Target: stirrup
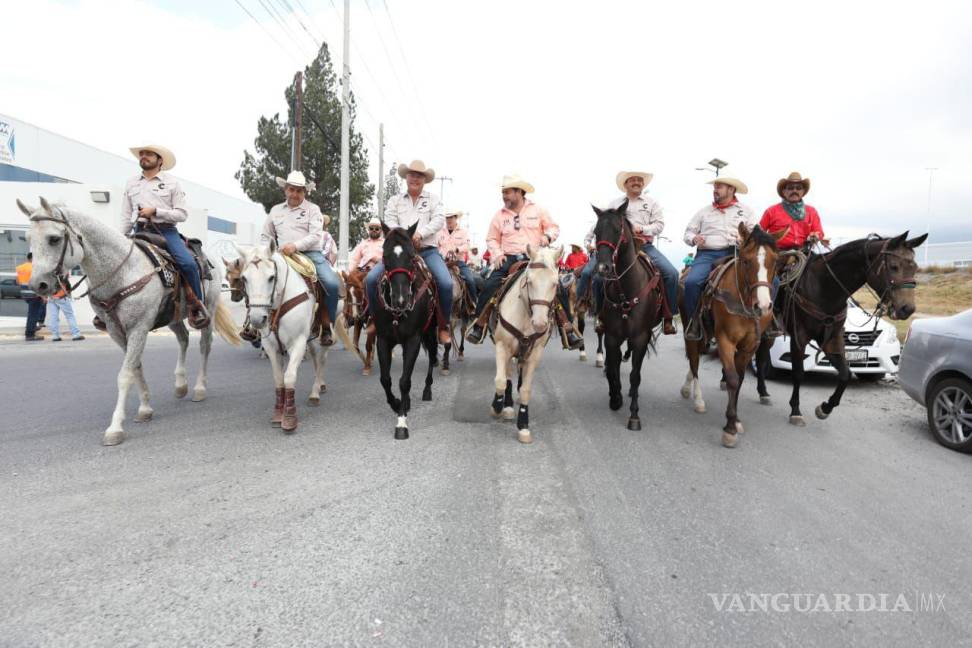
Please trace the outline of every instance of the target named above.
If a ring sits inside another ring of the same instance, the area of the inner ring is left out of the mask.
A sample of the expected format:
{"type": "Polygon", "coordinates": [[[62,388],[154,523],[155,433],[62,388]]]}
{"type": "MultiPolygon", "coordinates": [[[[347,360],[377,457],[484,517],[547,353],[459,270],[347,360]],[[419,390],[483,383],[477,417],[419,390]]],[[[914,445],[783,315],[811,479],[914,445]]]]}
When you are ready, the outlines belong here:
{"type": "Polygon", "coordinates": [[[466,336],[466,340],[473,344],[480,344],[484,341],[486,334],[486,327],[476,322],[473,327],[466,336]],[[477,336],[477,329],[479,329],[479,332],[477,336]]]}
{"type": "Polygon", "coordinates": [[[689,322],[684,332],[684,339],[688,341],[697,342],[702,342],[704,337],[703,327],[700,320],[701,320],[700,316],[696,316],[689,320],[689,322]]]}

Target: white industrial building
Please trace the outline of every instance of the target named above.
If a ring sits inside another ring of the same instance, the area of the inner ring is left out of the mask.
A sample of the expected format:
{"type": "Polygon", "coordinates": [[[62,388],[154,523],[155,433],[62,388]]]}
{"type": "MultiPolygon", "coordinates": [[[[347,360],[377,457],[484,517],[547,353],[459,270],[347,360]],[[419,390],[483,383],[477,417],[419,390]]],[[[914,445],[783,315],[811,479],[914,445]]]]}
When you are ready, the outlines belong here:
{"type": "MultiPolygon", "coordinates": [[[[13,276],[16,265],[25,260],[28,248],[25,236],[28,226],[27,217],[15,206],[17,197],[30,205],[37,205],[39,195],[101,219],[115,227],[120,217],[120,202],[125,182],[139,171],[137,160],[132,157],[122,157],[56,134],[6,115],[0,114],[0,277],[13,276]]],[[[207,250],[217,255],[232,241],[246,244],[255,243],[266,216],[263,205],[232,197],[172,174],[178,178],[188,197],[189,207],[188,219],[178,227],[184,235],[201,239],[207,250]]],[[[74,303],[79,322],[90,322],[93,315],[85,299],[74,303]]]]}

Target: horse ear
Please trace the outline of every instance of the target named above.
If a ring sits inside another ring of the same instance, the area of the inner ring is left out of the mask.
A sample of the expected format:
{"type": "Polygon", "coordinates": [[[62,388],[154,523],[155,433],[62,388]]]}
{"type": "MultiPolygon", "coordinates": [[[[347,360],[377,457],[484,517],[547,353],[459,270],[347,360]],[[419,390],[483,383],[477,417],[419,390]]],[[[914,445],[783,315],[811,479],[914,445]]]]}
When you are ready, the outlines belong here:
{"type": "Polygon", "coordinates": [[[889,241],[888,246],[891,249],[899,248],[904,244],[907,238],[909,232],[905,231],[904,233],[898,236],[894,237],[889,241]]]}
{"type": "Polygon", "coordinates": [[[614,209],[614,211],[620,214],[626,214],[629,203],[628,197],[622,202],[619,206],[614,209]]]}
{"type": "Polygon", "coordinates": [[[418,223],[418,221],[417,221],[411,225],[407,230],[408,234],[410,238],[414,236],[417,229],[418,223]]]}
{"type": "Polygon", "coordinates": [[[778,231],[771,234],[776,241],[780,240],[787,235],[790,229],[790,225],[786,225],[783,229],[778,231]]]}
{"type": "Polygon", "coordinates": [[[528,243],[526,253],[527,251],[527,255],[532,261],[533,259],[536,251],[531,244],[528,243]]]}
{"type": "Polygon", "coordinates": [[[599,217],[603,214],[602,210],[601,210],[596,206],[592,204],[591,206],[596,215],[599,217]]]}
{"type": "Polygon", "coordinates": [[[390,231],[390,228],[383,222],[382,221],[381,225],[383,236],[387,236],[390,231]]]}
{"type": "Polygon", "coordinates": [[[18,198],[16,202],[19,208],[23,213],[29,217],[31,216],[34,210],[26,205],[18,198]]]}
{"type": "Polygon", "coordinates": [[[39,197],[41,206],[49,215],[53,215],[53,210],[50,204],[46,200],[43,196],[39,197]]]}
{"type": "Polygon", "coordinates": [[[739,234],[740,240],[745,241],[749,237],[750,231],[746,227],[745,222],[739,221],[737,229],[739,234]]]}
{"type": "Polygon", "coordinates": [[[928,236],[928,232],[916,238],[906,241],[904,245],[909,249],[913,249],[923,244],[928,236]]]}
{"type": "Polygon", "coordinates": [[[275,238],[271,238],[267,246],[268,256],[272,256],[277,250],[277,243],[275,238]]]}

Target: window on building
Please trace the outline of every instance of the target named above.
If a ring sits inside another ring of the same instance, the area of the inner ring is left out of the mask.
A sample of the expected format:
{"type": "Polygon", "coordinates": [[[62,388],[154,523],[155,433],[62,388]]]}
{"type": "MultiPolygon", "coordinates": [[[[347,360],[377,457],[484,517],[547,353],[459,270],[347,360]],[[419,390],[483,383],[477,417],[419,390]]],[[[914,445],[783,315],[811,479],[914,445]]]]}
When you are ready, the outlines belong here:
{"type": "Polygon", "coordinates": [[[211,216],[208,216],[208,230],[226,234],[235,235],[237,231],[237,226],[235,222],[211,216]]]}

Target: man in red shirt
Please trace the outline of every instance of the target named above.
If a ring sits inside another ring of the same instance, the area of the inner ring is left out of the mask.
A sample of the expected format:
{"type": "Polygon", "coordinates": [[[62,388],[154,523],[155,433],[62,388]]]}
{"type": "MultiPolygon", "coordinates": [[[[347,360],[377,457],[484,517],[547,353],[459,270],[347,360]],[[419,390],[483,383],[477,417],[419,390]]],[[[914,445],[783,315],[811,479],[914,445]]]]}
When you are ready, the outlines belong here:
{"type": "Polygon", "coordinates": [[[566,258],[563,265],[565,269],[573,271],[577,268],[586,265],[589,259],[587,254],[585,254],[580,246],[576,244],[571,244],[571,253],[566,258]]]}
{"type": "Polygon", "coordinates": [[[791,172],[788,177],[779,180],[777,186],[778,195],[784,200],[766,209],[760,221],[761,228],[768,232],[776,232],[789,227],[788,233],[776,243],[779,250],[801,249],[808,242],[812,245],[825,238],[819,215],[815,208],[804,203],[803,199],[810,187],[810,180],[802,177],[799,172],[791,172]]]}

